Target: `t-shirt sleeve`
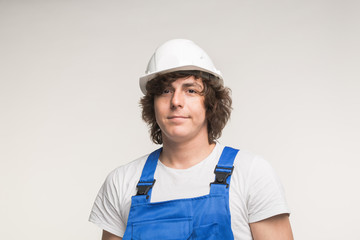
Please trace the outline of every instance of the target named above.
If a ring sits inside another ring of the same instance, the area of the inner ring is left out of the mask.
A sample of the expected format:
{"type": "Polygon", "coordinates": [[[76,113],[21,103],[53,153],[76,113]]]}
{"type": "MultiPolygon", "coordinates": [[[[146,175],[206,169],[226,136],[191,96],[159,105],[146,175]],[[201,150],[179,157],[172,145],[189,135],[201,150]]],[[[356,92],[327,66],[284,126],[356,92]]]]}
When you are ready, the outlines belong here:
{"type": "Polygon", "coordinates": [[[250,170],[249,177],[249,193],[247,201],[249,218],[249,223],[257,222],[276,215],[287,213],[289,214],[290,212],[286,202],[284,191],[281,183],[278,177],[269,163],[260,157],[256,157],[250,170]]]}
{"type": "Polygon", "coordinates": [[[108,175],[97,196],[90,214],[89,221],[95,224],[101,228],[117,236],[122,237],[124,233],[126,228],[126,224],[121,216],[120,209],[121,204],[119,194],[119,183],[116,169],[108,175]]]}

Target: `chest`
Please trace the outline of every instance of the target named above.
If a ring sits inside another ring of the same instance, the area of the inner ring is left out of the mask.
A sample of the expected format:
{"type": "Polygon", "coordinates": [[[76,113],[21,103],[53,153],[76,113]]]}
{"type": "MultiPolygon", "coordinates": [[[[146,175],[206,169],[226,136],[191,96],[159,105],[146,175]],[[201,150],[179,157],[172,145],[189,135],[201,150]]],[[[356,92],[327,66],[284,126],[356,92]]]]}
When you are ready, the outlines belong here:
{"type": "Polygon", "coordinates": [[[151,202],[157,202],[171,200],[175,199],[190,198],[197,197],[209,194],[210,188],[210,183],[214,181],[215,176],[213,170],[217,163],[212,163],[204,164],[200,167],[198,167],[189,171],[179,171],[172,169],[167,168],[163,165],[159,165],[156,170],[154,176],[156,180],[156,184],[154,186],[152,194],[151,202]]]}

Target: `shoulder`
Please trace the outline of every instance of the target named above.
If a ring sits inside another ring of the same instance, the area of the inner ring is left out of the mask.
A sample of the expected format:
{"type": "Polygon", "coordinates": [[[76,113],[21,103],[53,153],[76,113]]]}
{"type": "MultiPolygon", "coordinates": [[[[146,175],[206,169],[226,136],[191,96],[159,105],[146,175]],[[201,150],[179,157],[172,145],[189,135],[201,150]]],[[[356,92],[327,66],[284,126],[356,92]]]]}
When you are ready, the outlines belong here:
{"type": "Polygon", "coordinates": [[[239,184],[243,185],[249,192],[261,183],[265,185],[270,184],[275,187],[282,191],[282,186],[276,172],[271,165],[263,156],[244,150],[240,149],[235,159],[234,164],[234,173],[235,181],[239,181],[239,184]]]}
{"type": "Polygon", "coordinates": [[[247,221],[250,222],[260,221],[269,217],[284,213],[288,213],[290,212],[286,202],[284,190],[280,180],[270,163],[261,156],[245,151],[240,150],[234,162],[234,178],[230,181],[234,188],[232,190],[234,195],[241,199],[246,207],[246,216],[248,217],[247,221]]]}
{"type": "Polygon", "coordinates": [[[276,173],[269,162],[260,155],[255,154],[245,150],[240,149],[234,161],[234,170],[232,176],[231,184],[236,187],[236,192],[241,196],[245,197],[245,201],[249,200],[250,195],[253,197],[258,195],[264,193],[264,189],[275,191],[282,193],[283,190],[282,185],[276,173]]]}
{"type": "MultiPolygon", "coordinates": [[[[258,171],[261,169],[267,168],[267,170],[270,170],[271,168],[270,164],[260,155],[255,154],[237,147],[230,147],[235,149],[239,150],[236,156],[233,164],[234,166],[234,174],[240,175],[244,178],[246,178],[250,176],[253,172],[254,171],[258,171]]],[[[222,152],[225,146],[221,145],[220,144],[219,150],[222,152]]]]}
{"type": "MultiPolygon", "coordinates": [[[[261,155],[255,154],[246,150],[244,150],[238,147],[227,146],[234,149],[239,150],[236,155],[233,165],[234,165],[234,171],[243,175],[250,175],[255,171],[263,170],[268,171],[272,171],[271,165],[270,165],[268,161],[264,159],[261,155]]],[[[219,158],[221,154],[226,146],[224,146],[224,145],[218,143],[217,150],[219,158]]]]}
{"type": "Polygon", "coordinates": [[[109,173],[107,178],[110,179],[120,179],[132,177],[136,177],[133,175],[140,174],[138,173],[139,171],[141,175],[141,170],[142,170],[149,155],[150,154],[146,154],[146,155],[140,157],[128,163],[118,167],[113,170],[109,173]]]}
{"type": "Polygon", "coordinates": [[[266,171],[272,172],[273,170],[269,162],[263,158],[263,156],[252,153],[245,150],[240,150],[238,153],[234,162],[234,166],[244,174],[248,176],[258,173],[266,171]]]}
{"type": "Polygon", "coordinates": [[[124,175],[132,175],[133,173],[138,171],[140,169],[141,171],[144,165],[149,155],[150,154],[146,154],[146,155],[140,157],[132,161],[117,168],[113,170],[110,174],[114,174],[119,175],[119,174],[124,175]]]}
{"type": "Polygon", "coordinates": [[[137,159],[115,169],[108,174],[96,198],[90,215],[89,220],[107,231],[122,237],[125,230],[129,210],[132,196],[136,190],[136,185],[140,176],[148,155],[146,155],[137,159]]]}
{"type": "Polygon", "coordinates": [[[122,195],[130,189],[132,189],[137,183],[140,178],[143,167],[146,161],[149,154],[147,154],[136,159],[128,163],[118,167],[113,170],[108,174],[102,187],[100,191],[106,192],[110,191],[119,195],[122,195]]]}

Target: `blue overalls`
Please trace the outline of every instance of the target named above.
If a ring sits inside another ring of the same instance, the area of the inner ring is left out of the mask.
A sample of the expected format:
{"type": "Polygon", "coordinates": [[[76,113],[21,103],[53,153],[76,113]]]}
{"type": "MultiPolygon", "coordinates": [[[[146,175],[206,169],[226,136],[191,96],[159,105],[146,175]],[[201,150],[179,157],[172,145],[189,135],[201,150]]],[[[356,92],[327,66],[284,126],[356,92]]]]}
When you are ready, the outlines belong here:
{"type": "Polygon", "coordinates": [[[231,228],[231,223],[229,205],[229,187],[231,174],[233,170],[233,163],[238,150],[225,146],[215,170],[215,181],[210,184],[210,193],[207,195],[193,198],[181,199],[150,203],[152,188],[155,182],[154,175],[160,153],[161,153],[162,147],[150,154],[144,166],[140,180],[137,186],[137,195],[133,196],[126,230],[122,240],[128,240],[132,239],[139,240],[210,240],[220,240],[218,239],[230,240],[234,238],[231,228]]]}

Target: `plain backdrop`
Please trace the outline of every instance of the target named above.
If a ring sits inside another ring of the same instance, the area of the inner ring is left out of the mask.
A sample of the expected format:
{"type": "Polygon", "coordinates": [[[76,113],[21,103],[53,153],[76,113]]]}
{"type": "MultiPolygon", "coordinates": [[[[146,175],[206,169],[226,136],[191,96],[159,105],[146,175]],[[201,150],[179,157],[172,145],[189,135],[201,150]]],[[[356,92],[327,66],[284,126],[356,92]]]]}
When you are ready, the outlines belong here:
{"type": "Polygon", "coordinates": [[[143,75],[148,61],[155,48],[171,38],[189,38],[205,49],[224,76],[225,84],[232,89],[233,109],[232,117],[219,140],[222,144],[234,146],[264,156],[272,165],[282,180],[292,212],[291,219],[295,239],[319,240],[360,239],[359,225],[360,115],[360,30],[360,1],[334,0],[272,0],[246,1],[184,0],[180,1],[158,0],[108,0],[102,1],[86,0],[0,0],[0,238],[8,240],[21,239],[53,240],[76,239],[98,240],[102,231],[87,221],[94,199],[105,178],[110,171],[157,148],[150,140],[146,124],[142,122],[139,101],[142,95],[138,83],[138,77],[143,75]]]}

